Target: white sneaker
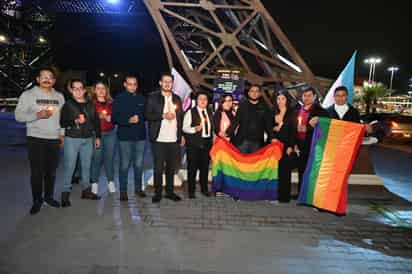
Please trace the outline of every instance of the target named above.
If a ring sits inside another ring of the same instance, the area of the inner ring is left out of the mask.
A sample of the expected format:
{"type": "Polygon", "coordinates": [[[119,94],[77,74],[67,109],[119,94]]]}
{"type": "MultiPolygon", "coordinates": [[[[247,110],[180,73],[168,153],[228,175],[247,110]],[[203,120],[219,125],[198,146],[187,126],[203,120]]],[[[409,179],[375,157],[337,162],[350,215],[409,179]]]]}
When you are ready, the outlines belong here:
{"type": "Polygon", "coordinates": [[[114,193],[116,192],[116,188],[114,182],[109,182],[108,185],[108,190],[110,193],[114,193]]]}
{"type": "Polygon", "coordinates": [[[91,189],[92,193],[96,194],[97,196],[98,192],[98,184],[96,183],[92,183],[91,185],[91,189]]]}

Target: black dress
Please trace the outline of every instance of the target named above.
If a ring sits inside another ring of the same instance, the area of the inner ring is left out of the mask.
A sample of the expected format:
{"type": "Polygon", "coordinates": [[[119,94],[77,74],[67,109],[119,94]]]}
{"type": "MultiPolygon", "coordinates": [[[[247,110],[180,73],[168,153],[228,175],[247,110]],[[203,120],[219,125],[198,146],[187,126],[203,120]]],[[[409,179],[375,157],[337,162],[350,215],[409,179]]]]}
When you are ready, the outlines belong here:
{"type": "MultiPolygon", "coordinates": [[[[296,128],[297,120],[296,115],[294,111],[287,111],[283,118],[283,124],[279,131],[273,130],[273,137],[278,140],[284,144],[283,152],[283,156],[279,162],[279,173],[278,180],[279,178],[278,191],[278,200],[281,202],[289,202],[291,199],[291,176],[293,165],[294,153],[287,155],[286,152],[289,147],[293,149],[296,142],[296,128]]],[[[274,126],[277,126],[276,122],[274,126]]]]}

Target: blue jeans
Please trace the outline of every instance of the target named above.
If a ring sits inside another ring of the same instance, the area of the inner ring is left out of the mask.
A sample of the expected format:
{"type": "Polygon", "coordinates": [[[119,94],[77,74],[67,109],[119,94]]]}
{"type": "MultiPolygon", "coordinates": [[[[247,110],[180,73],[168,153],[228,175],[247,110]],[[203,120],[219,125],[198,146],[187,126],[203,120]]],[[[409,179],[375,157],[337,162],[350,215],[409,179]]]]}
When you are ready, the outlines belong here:
{"type": "Polygon", "coordinates": [[[131,165],[134,170],[135,192],[142,190],[142,180],[143,164],[145,145],[145,141],[144,140],[140,141],[119,141],[120,163],[119,170],[120,192],[127,192],[128,178],[128,172],[131,165]]]}
{"type": "Polygon", "coordinates": [[[108,132],[102,132],[101,141],[101,146],[99,149],[95,149],[93,153],[91,169],[91,183],[98,183],[99,181],[100,173],[102,165],[104,165],[105,173],[107,178],[109,182],[114,182],[114,158],[116,139],[116,134],[115,130],[108,132]]]}
{"type": "Polygon", "coordinates": [[[63,192],[70,192],[71,190],[72,175],[73,175],[76,165],[77,157],[80,156],[79,160],[81,165],[81,182],[84,190],[90,186],[90,170],[93,151],[94,150],[93,143],[93,138],[78,138],[64,137],[64,167],[63,188],[63,192]]]}

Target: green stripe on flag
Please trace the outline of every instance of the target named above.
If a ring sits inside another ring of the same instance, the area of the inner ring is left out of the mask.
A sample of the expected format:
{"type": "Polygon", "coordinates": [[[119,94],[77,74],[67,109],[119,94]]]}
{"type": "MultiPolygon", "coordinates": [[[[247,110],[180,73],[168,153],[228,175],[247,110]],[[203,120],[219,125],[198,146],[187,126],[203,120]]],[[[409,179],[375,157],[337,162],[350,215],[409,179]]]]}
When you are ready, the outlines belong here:
{"type": "Polygon", "coordinates": [[[320,118],[318,125],[319,127],[320,125],[321,133],[320,137],[315,147],[315,153],[314,157],[310,171],[308,188],[307,195],[307,200],[309,204],[313,204],[314,197],[314,193],[319,174],[319,171],[321,166],[326,145],[328,137],[331,121],[331,119],[324,118],[320,118]]]}
{"type": "Polygon", "coordinates": [[[213,165],[212,170],[212,176],[216,176],[219,170],[220,171],[221,171],[226,175],[246,181],[254,182],[260,180],[269,180],[278,179],[278,169],[276,168],[267,168],[257,172],[244,172],[235,167],[231,165],[228,165],[222,162],[218,162],[217,164],[213,165]]]}

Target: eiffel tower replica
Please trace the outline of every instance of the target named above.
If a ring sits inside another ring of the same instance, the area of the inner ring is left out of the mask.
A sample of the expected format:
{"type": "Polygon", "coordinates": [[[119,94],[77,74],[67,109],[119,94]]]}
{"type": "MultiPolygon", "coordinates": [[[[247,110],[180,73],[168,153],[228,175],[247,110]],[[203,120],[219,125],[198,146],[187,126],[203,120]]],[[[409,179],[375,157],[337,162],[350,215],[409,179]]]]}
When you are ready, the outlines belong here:
{"type": "Polygon", "coordinates": [[[159,31],[169,67],[175,67],[179,63],[192,87],[201,87],[211,90],[219,68],[237,68],[243,72],[243,78],[250,83],[261,85],[280,84],[284,87],[306,84],[316,86],[321,92],[331,84],[330,80],[320,77],[316,77],[279,26],[266,9],[260,0],[180,0],[143,0],[159,31]]]}

